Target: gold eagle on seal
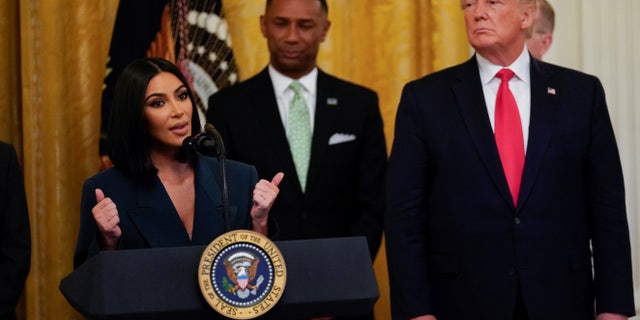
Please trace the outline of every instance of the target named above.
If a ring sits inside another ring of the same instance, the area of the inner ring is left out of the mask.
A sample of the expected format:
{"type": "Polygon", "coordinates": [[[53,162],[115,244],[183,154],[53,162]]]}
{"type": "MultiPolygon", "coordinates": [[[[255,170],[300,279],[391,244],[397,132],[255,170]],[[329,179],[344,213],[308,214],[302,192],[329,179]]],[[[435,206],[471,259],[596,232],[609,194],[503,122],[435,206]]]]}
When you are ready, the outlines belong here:
{"type": "Polygon", "coordinates": [[[229,291],[241,298],[247,298],[252,292],[254,295],[262,282],[263,276],[259,277],[257,282],[253,286],[252,284],[257,274],[257,270],[260,259],[257,257],[247,252],[237,252],[223,262],[226,270],[227,276],[233,284],[233,286],[227,289],[229,291]]]}

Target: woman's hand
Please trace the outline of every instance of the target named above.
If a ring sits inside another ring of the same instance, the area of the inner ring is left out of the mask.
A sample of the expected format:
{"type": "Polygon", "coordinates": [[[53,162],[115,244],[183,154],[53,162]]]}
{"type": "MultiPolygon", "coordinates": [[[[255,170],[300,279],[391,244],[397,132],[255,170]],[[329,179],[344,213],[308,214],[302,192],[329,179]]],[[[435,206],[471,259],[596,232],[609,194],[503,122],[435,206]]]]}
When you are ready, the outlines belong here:
{"type": "Polygon", "coordinates": [[[94,219],[100,230],[102,235],[100,243],[101,250],[111,250],[115,249],[117,243],[122,233],[119,224],[120,221],[116,205],[110,198],[106,197],[101,189],[97,188],[96,187],[95,192],[97,203],[92,209],[92,212],[94,219]]]}
{"type": "Polygon", "coordinates": [[[253,204],[250,213],[252,219],[253,231],[259,232],[266,236],[268,231],[267,225],[268,215],[271,208],[279,192],[278,186],[281,182],[284,176],[283,172],[278,172],[270,182],[262,178],[256,185],[253,192],[253,204]]]}

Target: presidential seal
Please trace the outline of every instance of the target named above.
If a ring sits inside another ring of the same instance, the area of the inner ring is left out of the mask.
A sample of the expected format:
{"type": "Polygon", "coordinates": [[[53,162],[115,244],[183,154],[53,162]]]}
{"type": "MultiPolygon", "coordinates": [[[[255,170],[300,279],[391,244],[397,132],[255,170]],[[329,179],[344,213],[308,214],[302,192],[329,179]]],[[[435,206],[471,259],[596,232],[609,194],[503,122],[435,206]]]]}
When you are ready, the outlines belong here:
{"type": "Polygon", "coordinates": [[[279,250],[271,240],[261,234],[248,230],[234,230],[226,233],[218,237],[207,246],[201,257],[198,273],[199,286],[204,297],[212,308],[224,316],[234,319],[253,319],[265,313],[273,307],[281,297],[284,291],[286,280],[286,267],[282,256],[279,250]]]}

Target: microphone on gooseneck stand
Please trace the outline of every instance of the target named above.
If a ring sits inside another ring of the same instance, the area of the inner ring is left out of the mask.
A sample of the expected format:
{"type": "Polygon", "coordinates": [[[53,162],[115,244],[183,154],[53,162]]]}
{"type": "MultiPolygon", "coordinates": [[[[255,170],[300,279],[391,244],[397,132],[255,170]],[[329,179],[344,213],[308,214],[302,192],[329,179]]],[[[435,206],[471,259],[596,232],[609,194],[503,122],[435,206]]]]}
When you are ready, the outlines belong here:
{"type": "Polygon", "coordinates": [[[201,155],[207,155],[212,156],[216,154],[218,149],[216,142],[212,134],[207,131],[205,131],[192,136],[190,136],[184,139],[182,144],[183,148],[194,154],[201,155]]]}
{"type": "Polygon", "coordinates": [[[219,157],[221,156],[224,157],[225,155],[225,147],[221,135],[218,131],[212,124],[208,123],[206,123],[204,127],[205,132],[209,134],[214,140],[215,144],[216,152],[219,157]]]}
{"type": "Polygon", "coordinates": [[[210,137],[214,140],[215,150],[218,159],[220,183],[222,205],[223,213],[223,217],[225,232],[231,231],[230,221],[229,220],[229,199],[228,182],[226,170],[226,161],[224,144],[221,135],[213,125],[207,122],[204,126],[204,134],[210,137]]]}

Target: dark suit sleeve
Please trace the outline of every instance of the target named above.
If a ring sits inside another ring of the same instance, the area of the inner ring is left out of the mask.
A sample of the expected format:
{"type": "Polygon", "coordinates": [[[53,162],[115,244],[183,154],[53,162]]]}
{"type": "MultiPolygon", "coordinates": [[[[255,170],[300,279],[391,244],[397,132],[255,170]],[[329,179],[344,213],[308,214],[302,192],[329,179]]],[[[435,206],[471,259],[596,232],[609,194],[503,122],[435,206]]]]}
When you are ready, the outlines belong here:
{"type": "Polygon", "coordinates": [[[362,149],[359,155],[359,170],[357,179],[357,194],[360,212],[358,221],[355,222],[352,228],[355,235],[363,235],[367,238],[370,254],[373,260],[378,252],[381,242],[383,226],[385,205],[385,183],[387,164],[387,156],[386,145],[383,128],[383,123],[379,109],[377,93],[367,90],[368,96],[366,100],[367,113],[362,115],[365,119],[364,124],[362,149]]]}
{"type": "Polygon", "coordinates": [[[95,191],[96,186],[92,182],[91,178],[84,182],[82,193],[80,216],[80,228],[75,250],[73,263],[74,269],[77,268],[89,258],[100,252],[100,249],[97,240],[97,236],[99,232],[91,211],[93,207],[96,204],[95,191]]]}
{"type": "Polygon", "coordinates": [[[596,302],[597,313],[609,312],[616,313],[622,313],[632,316],[634,311],[631,253],[628,224],[626,216],[624,182],[618,151],[605,100],[604,90],[597,78],[594,82],[593,113],[592,120],[591,143],[587,157],[585,170],[586,178],[585,185],[589,201],[589,210],[591,217],[591,224],[596,302]]]}
{"type": "Polygon", "coordinates": [[[431,295],[428,280],[426,219],[428,213],[425,209],[426,184],[429,162],[425,140],[422,136],[422,132],[424,115],[421,114],[411,84],[404,87],[397,113],[393,146],[389,161],[389,167],[387,179],[387,207],[385,219],[385,238],[390,286],[391,306],[393,319],[406,319],[431,313],[431,295]]]}
{"type": "Polygon", "coordinates": [[[30,267],[30,261],[31,245],[29,219],[22,175],[14,148],[5,144],[0,144],[0,319],[10,319],[14,317],[15,308],[25,283],[30,267]]]}

